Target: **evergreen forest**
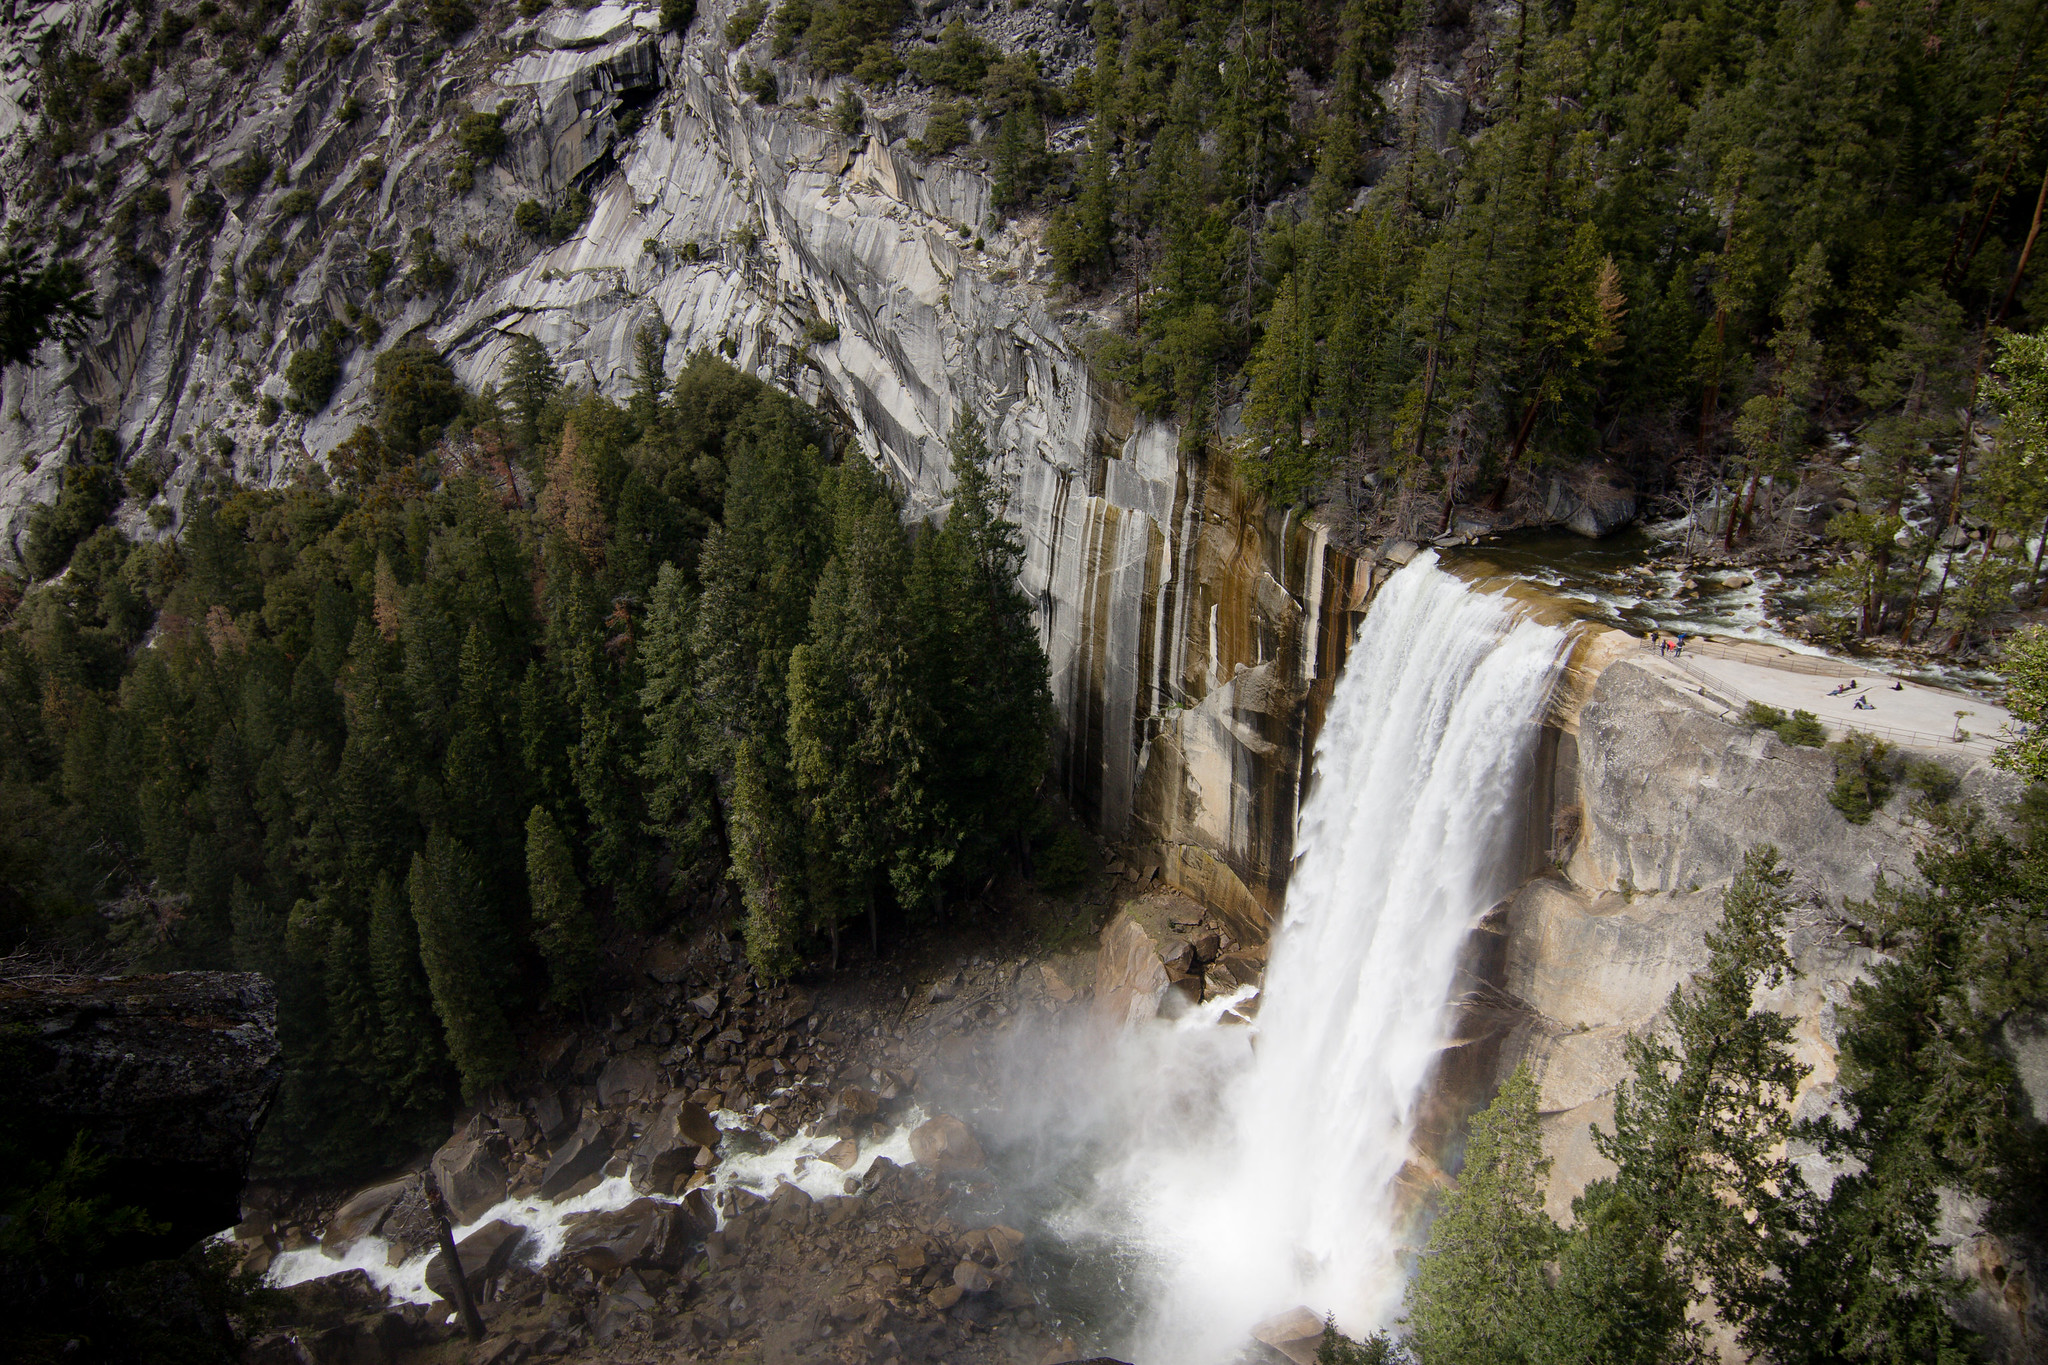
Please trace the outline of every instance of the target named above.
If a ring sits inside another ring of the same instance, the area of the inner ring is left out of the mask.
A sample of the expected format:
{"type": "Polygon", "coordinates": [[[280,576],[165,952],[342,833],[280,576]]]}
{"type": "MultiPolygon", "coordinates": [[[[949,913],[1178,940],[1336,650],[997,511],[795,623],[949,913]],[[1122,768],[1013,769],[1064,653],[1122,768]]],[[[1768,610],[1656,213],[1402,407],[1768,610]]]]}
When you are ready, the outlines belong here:
{"type": "Polygon", "coordinates": [[[63,579],[10,599],[0,644],[3,938],[104,946],[132,967],[259,970],[278,984],[287,1073],[259,1153],[259,1172],[332,1174],[400,1156],[437,1136],[453,1094],[474,1095],[511,1071],[521,1022],[543,1001],[573,1013],[592,983],[604,935],[662,928],[739,890],[748,959],[764,979],[837,957],[844,926],[929,925],[1029,854],[1052,732],[1045,660],[1015,575],[1022,555],[978,428],[964,420],[952,439],[957,496],[943,523],[907,529],[895,498],[863,458],[840,459],[814,411],[705,355],[670,378],[649,336],[638,390],[625,406],[561,385],[539,344],[520,338],[498,391],[467,393],[433,352],[400,347],[378,357],[375,414],[310,481],[259,492],[217,474],[193,501],[179,538],[141,545],[89,522],[63,579]]]}

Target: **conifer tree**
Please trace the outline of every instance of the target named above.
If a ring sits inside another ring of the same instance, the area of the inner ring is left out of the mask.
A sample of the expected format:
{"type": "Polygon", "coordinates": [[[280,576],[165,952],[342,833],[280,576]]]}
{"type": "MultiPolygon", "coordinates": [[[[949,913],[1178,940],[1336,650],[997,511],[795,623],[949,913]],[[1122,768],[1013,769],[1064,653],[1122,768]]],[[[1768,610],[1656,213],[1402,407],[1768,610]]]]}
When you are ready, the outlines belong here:
{"type": "Polygon", "coordinates": [[[467,1098],[502,1078],[514,1065],[515,1053],[501,998],[506,982],[502,934],[484,900],[483,882],[468,852],[443,831],[430,833],[423,851],[413,856],[408,882],[412,912],[431,996],[467,1098]]]}
{"type": "Polygon", "coordinates": [[[597,959],[596,933],[575,872],[573,855],[566,839],[544,807],[534,806],[526,823],[526,868],[534,921],[533,938],[548,966],[551,999],[560,1006],[576,1004],[587,991],[594,976],[597,959]]]}
{"type": "Polygon", "coordinates": [[[1541,1268],[1558,1250],[1562,1235],[1543,1209],[1542,1186],[1549,1170],[1536,1120],[1537,1086],[1525,1063],[1515,1070],[1492,1103],[1473,1119],[1465,1163],[1456,1186],[1447,1193],[1409,1290],[1409,1319],[1414,1348],[1429,1365],[1489,1365],[1538,1360],[1542,1326],[1552,1309],[1552,1293],[1541,1268]]]}
{"type": "Polygon", "coordinates": [[[376,1091],[386,1123],[403,1113],[428,1109],[445,1089],[446,1054],[421,958],[419,934],[404,894],[389,872],[378,877],[370,895],[367,940],[369,971],[376,998],[380,1029],[376,1050],[380,1083],[376,1091]]]}
{"type": "Polygon", "coordinates": [[[717,802],[706,757],[703,714],[696,697],[697,666],[691,640],[696,602],[683,571],[671,563],[662,565],[647,616],[642,657],[644,681],[640,700],[648,737],[638,767],[645,789],[649,830],[666,842],[680,874],[711,855],[716,837],[717,802]]]}
{"type": "Polygon", "coordinates": [[[908,848],[930,763],[926,750],[932,729],[915,684],[911,628],[904,611],[907,546],[895,502],[866,463],[850,461],[834,472],[827,501],[835,505],[834,555],[824,566],[813,601],[808,636],[792,653],[789,682],[789,748],[797,792],[805,804],[812,914],[830,936],[836,963],[840,922],[865,913],[873,927],[878,882],[894,851],[908,848]]]}
{"type": "Polygon", "coordinates": [[[1768,1294],[1767,1277],[1774,1259],[1791,1238],[1804,1181],[1784,1147],[1792,1132],[1791,1103],[1807,1070],[1791,1052],[1792,1019],[1754,1006],[1756,991],[1779,986],[1793,971],[1781,937],[1791,904],[1784,890],[1792,877],[1773,846],[1761,845],[1751,850],[1723,897],[1723,921],[1705,937],[1710,963],[1689,985],[1675,988],[1666,1005],[1667,1023],[1662,1033],[1630,1037],[1625,1054],[1633,1074],[1616,1089],[1613,1132],[1594,1131],[1595,1147],[1618,1166],[1614,1187],[1636,1205],[1686,1283],[1711,1287],[1721,1314],[1751,1336],[1768,1294]]]}
{"type": "Polygon", "coordinates": [[[1730,546],[1737,537],[1738,519],[1745,524],[1753,514],[1759,482],[1764,474],[1779,472],[1805,439],[1809,419],[1806,407],[1819,373],[1819,349],[1811,327],[1826,284],[1825,249],[1817,242],[1806,252],[1788,282],[1777,308],[1779,326],[1771,337],[1769,371],[1761,391],[1744,404],[1735,422],[1735,435],[1744,452],[1746,487],[1740,507],[1732,513],[1725,539],[1730,546]]]}
{"type": "Polygon", "coordinates": [[[546,349],[536,338],[515,332],[508,337],[509,348],[500,386],[516,417],[521,444],[531,451],[541,442],[543,418],[548,404],[560,386],[560,376],[546,349]]]}

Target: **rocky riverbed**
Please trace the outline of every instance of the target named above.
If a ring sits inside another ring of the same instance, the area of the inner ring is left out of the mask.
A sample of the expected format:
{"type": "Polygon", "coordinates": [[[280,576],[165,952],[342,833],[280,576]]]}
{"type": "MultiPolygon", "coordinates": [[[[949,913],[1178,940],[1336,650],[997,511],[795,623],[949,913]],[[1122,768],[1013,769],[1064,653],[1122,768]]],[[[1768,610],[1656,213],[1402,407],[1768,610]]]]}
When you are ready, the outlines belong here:
{"type": "Polygon", "coordinates": [[[1092,1325],[1061,1300],[1057,1268],[1038,1265],[1042,1230],[1008,1225],[1002,1170],[978,1130],[1004,1103],[994,1059],[1031,1028],[1090,1028],[1116,1011],[1205,998],[1258,979],[1263,945],[1239,945],[1216,919],[1112,855],[1108,875],[1073,907],[1074,928],[1057,941],[955,942],[914,960],[887,960],[817,985],[760,985],[745,969],[735,942],[716,930],[647,944],[599,1012],[602,1024],[536,1040],[530,1079],[489,1094],[418,1167],[347,1191],[251,1187],[245,1221],[232,1231],[247,1268],[285,1285],[277,1324],[253,1344],[257,1361],[662,1360],[1055,1362],[1085,1355],[1092,1325]],[[432,1247],[431,1225],[410,1211],[422,1168],[431,1168],[449,1204],[465,1273],[488,1330],[473,1349],[452,1314],[452,1273],[432,1247]]]}

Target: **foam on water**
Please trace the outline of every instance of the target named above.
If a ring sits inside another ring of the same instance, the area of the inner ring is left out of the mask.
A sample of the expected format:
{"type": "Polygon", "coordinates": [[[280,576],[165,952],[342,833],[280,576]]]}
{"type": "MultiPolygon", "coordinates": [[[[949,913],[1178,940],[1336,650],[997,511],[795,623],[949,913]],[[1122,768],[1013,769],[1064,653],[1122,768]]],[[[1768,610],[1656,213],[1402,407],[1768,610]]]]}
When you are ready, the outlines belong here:
{"type": "MultiPolygon", "coordinates": [[[[719,1163],[704,1189],[716,1208],[721,1193],[734,1188],[769,1197],[782,1184],[794,1185],[815,1198],[841,1195],[847,1178],[864,1176],[878,1158],[887,1158],[899,1165],[910,1164],[909,1134],[926,1116],[913,1107],[883,1141],[862,1144],[858,1160],[846,1171],[822,1158],[838,1138],[801,1132],[760,1153],[734,1152],[719,1163]]],[[[437,1249],[423,1250],[395,1265],[390,1263],[391,1243],[379,1235],[361,1238],[337,1258],[316,1246],[279,1254],[265,1277],[270,1286],[283,1287],[358,1269],[395,1301],[429,1304],[437,1297],[426,1287],[425,1272],[437,1249]]],[[[454,1232],[457,1240],[497,1219],[526,1228],[529,1238],[521,1258],[530,1265],[545,1265],[559,1255],[566,1238],[565,1222],[574,1214],[617,1210],[643,1197],[678,1203],[680,1199],[637,1194],[626,1176],[615,1176],[572,1199],[552,1203],[532,1196],[507,1198],[454,1232]]],[[[751,1130],[748,1118],[727,1110],[714,1115],[722,1131],[751,1130]]]]}

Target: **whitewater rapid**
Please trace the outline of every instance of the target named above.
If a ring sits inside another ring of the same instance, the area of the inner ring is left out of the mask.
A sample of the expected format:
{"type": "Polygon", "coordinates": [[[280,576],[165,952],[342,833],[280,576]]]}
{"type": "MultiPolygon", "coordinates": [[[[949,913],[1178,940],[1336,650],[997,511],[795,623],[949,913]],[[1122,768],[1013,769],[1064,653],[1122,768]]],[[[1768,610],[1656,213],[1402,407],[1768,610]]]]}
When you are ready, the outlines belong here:
{"type": "Polygon", "coordinates": [[[1316,749],[1313,785],[1301,811],[1286,916],[1273,947],[1254,1039],[1207,1011],[1127,1044],[1120,1069],[1142,1068],[1122,1155],[1099,1175],[1094,1194],[1118,1236],[1137,1247],[1147,1311],[1129,1350],[1142,1365],[1189,1365],[1233,1359],[1253,1324],[1301,1305],[1358,1335],[1396,1319],[1405,1282],[1396,1191],[1432,1067],[1447,1042],[1448,1000],[1468,936],[1519,879],[1520,815],[1547,703],[1569,650],[1567,631],[1527,619],[1508,598],[1479,592],[1440,568],[1431,553],[1395,574],[1376,599],[1340,677],[1316,749]]]}

